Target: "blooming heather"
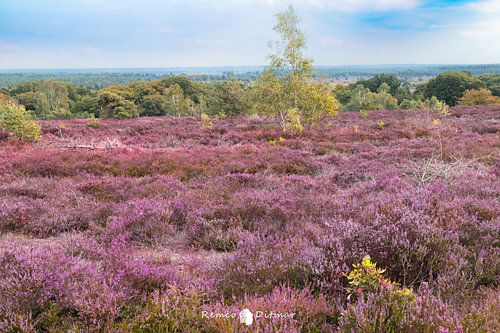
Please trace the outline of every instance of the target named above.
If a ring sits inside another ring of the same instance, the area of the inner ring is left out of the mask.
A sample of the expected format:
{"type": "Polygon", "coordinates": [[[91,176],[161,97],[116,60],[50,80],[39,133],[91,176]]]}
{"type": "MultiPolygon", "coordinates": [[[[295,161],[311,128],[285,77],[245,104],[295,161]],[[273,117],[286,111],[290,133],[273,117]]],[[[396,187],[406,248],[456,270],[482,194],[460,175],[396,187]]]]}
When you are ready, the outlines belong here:
{"type": "Polygon", "coordinates": [[[425,110],[373,111],[364,120],[358,113],[343,113],[299,134],[283,133],[276,121],[254,117],[231,117],[214,120],[211,128],[201,128],[199,118],[150,117],[131,120],[101,120],[99,127],[91,127],[83,120],[66,120],[63,139],[58,133],[58,122],[42,121],[43,138],[37,142],[0,141],[0,332],[25,332],[227,332],[231,331],[294,332],[386,332],[392,329],[411,332],[499,332],[500,217],[499,106],[493,106],[452,107],[448,116],[432,114],[425,110]],[[386,280],[412,292],[411,297],[399,298],[381,288],[363,289],[360,297],[348,297],[355,290],[347,277],[352,268],[368,255],[386,280]],[[238,318],[204,318],[201,313],[237,313],[246,308],[254,313],[297,313],[296,317],[255,317],[252,326],[241,325],[238,318]],[[373,323],[374,315],[385,321],[373,323]]]}

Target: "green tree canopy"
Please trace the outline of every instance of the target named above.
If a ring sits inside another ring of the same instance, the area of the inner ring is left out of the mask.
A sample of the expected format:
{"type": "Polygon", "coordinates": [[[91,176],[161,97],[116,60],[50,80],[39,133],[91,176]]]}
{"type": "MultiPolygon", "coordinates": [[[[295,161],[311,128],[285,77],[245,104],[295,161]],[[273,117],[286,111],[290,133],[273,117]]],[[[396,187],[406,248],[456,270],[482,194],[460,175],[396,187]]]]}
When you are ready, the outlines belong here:
{"type": "Polygon", "coordinates": [[[483,86],[483,83],[476,77],[467,72],[445,72],[432,79],[426,84],[420,88],[425,98],[430,98],[434,96],[443,101],[448,105],[457,105],[460,97],[462,97],[465,91],[471,89],[477,89],[483,86]]]}

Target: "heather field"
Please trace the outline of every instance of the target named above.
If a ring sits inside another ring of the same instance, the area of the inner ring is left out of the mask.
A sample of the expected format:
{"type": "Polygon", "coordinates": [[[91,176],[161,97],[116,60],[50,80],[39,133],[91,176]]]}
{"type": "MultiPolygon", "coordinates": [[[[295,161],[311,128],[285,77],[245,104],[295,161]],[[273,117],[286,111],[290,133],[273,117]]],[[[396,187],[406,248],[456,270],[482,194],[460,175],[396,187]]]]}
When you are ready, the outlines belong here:
{"type": "Polygon", "coordinates": [[[229,117],[202,122],[198,117],[153,117],[128,120],[82,120],[42,121],[42,140],[32,143],[13,142],[0,132],[0,332],[446,332],[499,332],[500,214],[500,106],[451,107],[447,117],[427,110],[371,111],[364,120],[359,113],[340,113],[297,135],[282,132],[278,122],[254,116],[229,117]],[[239,312],[246,307],[256,315],[250,327],[239,323],[239,312]]]}

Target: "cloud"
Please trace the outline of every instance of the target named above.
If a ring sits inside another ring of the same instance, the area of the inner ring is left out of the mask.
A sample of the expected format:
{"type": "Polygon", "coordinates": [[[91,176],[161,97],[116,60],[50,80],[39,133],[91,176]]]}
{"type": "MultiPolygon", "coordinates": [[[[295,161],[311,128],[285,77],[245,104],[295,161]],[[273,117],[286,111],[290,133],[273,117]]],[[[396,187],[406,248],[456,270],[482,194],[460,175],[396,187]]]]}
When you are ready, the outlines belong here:
{"type": "Polygon", "coordinates": [[[20,46],[16,45],[0,41],[0,52],[12,52],[21,51],[24,49],[20,46]]]}
{"type": "Polygon", "coordinates": [[[334,47],[344,43],[344,41],[336,37],[330,36],[326,36],[328,37],[324,37],[320,38],[320,45],[326,48],[334,47]]]}
{"type": "Polygon", "coordinates": [[[459,34],[464,37],[469,37],[487,39],[500,39],[500,20],[487,20],[473,23],[468,26],[462,28],[458,30],[459,34]]]}
{"type": "Polygon", "coordinates": [[[465,5],[466,8],[472,10],[485,13],[490,14],[500,13],[500,0],[482,0],[484,1],[476,2],[465,5]]]}
{"type": "Polygon", "coordinates": [[[332,9],[340,11],[351,12],[389,11],[409,10],[417,7],[421,4],[421,0],[294,0],[290,1],[282,0],[261,0],[270,5],[285,5],[291,2],[293,5],[300,6],[313,7],[327,9],[332,9]]]}

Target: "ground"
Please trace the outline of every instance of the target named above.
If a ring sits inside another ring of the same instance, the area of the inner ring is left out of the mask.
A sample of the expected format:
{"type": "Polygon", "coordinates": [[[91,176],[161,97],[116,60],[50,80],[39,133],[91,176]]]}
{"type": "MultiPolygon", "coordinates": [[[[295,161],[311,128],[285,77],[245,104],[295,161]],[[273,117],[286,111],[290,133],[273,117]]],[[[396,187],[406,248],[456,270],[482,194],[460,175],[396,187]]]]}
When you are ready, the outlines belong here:
{"type": "MultiPolygon", "coordinates": [[[[255,116],[212,119],[213,128],[203,128],[199,118],[152,117],[127,120],[71,120],[42,122],[43,139],[36,143],[0,141],[0,262],[5,269],[0,274],[0,295],[5,300],[0,306],[0,325],[31,330],[63,329],[104,330],[133,330],[150,325],[152,306],[172,297],[181,303],[192,293],[199,293],[207,299],[199,306],[211,311],[249,305],[264,308],[278,299],[285,299],[283,313],[305,304],[315,315],[300,313],[297,322],[281,322],[282,331],[349,329],[348,315],[355,316],[359,327],[362,319],[356,317],[356,304],[347,305],[346,273],[367,254],[385,271],[386,278],[413,289],[418,298],[428,291],[444,309],[426,314],[422,321],[432,329],[472,325],[463,312],[463,304],[473,304],[484,317],[483,308],[498,310],[500,164],[499,159],[500,106],[452,107],[447,117],[428,110],[371,111],[365,120],[357,113],[343,113],[327,119],[299,135],[282,133],[277,122],[255,116]],[[171,290],[182,290],[182,297],[171,290]]],[[[223,331],[238,321],[205,322],[195,314],[187,321],[160,324],[179,326],[181,331],[223,331]]],[[[263,318],[259,325],[275,332],[263,318]]],[[[483,325],[495,325],[484,318],[483,325]]]]}

